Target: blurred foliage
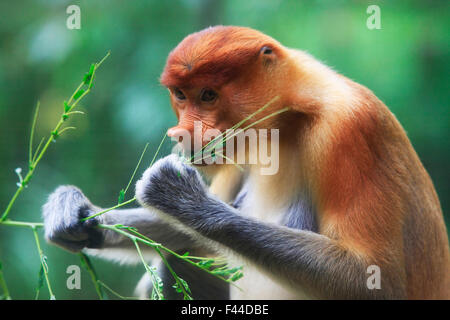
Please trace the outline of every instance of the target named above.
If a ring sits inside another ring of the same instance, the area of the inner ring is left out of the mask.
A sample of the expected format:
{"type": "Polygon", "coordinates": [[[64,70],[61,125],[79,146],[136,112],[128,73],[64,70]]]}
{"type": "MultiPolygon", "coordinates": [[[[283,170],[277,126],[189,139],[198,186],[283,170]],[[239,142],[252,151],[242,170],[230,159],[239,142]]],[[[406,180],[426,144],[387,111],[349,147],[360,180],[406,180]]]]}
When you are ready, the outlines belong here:
{"type": "MultiPolygon", "coordinates": [[[[29,187],[19,199],[10,217],[17,220],[41,221],[40,209],[49,193],[61,184],[78,185],[95,204],[106,207],[116,203],[119,190],[125,186],[145,143],[151,144],[145,160],[149,162],[165,130],[176,121],[169,104],[166,91],[157,81],[169,51],[188,34],[210,25],[220,24],[249,26],[271,35],[286,46],[304,49],[345,75],[367,86],[390,107],[403,125],[436,186],[445,213],[450,207],[448,159],[450,155],[449,128],[449,1],[351,1],[335,0],[291,1],[232,0],[228,1],[191,0],[163,1],[75,1],[25,0],[0,2],[0,172],[0,196],[1,212],[15,190],[15,167],[26,167],[28,139],[33,110],[37,100],[41,101],[41,113],[37,124],[36,140],[50,131],[61,113],[63,100],[73,91],[91,62],[99,60],[110,49],[112,55],[99,70],[93,92],[85,99],[81,108],[88,115],[72,117],[71,123],[79,129],[67,133],[48,152],[29,187]],[[366,25],[366,7],[377,3],[381,9],[382,30],[367,30],[366,25]],[[66,25],[66,7],[75,3],[81,7],[81,30],[67,30],[66,25]]],[[[39,262],[31,231],[26,229],[0,227],[0,256],[13,299],[33,299],[38,280],[39,262]]],[[[67,290],[66,285],[66,267],[71,264],[80,264],[77,256],[45,244],[43,248],[48,257],[50,277],[57,299],[95,299],[96,295],[87,273],[83,271],[82,290],[67,290]]],[[[126,267],[94,259],[100,279],[125,296],[131,296],[135,284],[144,271],[142,266],[126,267]]],[[[48,293],[41,289],[41,298],[48,298],[48,293]]],[[[165,154],[171,149],[166,145],[165,154]]]]}

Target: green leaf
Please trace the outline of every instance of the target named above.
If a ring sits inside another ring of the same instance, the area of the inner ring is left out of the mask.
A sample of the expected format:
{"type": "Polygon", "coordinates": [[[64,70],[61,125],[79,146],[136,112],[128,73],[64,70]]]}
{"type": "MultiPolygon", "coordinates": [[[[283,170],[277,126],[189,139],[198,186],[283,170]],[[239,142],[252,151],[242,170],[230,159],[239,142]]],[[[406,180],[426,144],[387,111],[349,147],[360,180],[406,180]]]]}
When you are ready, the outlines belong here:
{"type": "MultiPolygon", "coordinates": [[[[185,280],[181,278],[178,277],[182,285],[187,292],[191,294],[191,292],[189,286],[185,280]]],[[[179,282],[176,282],[172,287],[177,291],[175,292],[181,293],[183,292],[182,288],[180,286],[179,282]]]]}
{"type": "Polygon", "coordinates": [[[199,262],[198,265],[203,267],[206,268],[210,268],[214,262],[214,259],[207,259],[209,260],[204,260],[199,262]]]}
{"type": "Polygon", "coordinates": [[[52,135],[54,140],[56,140],[58,137],[59,136],[58,131],[54,130],[56,131],[52,131],[51,134],[52,135]]]}
{"type": "Polygon", "coordinates": [[[186,291],[190,294],[192,294],[188,284],[184,279],[180,278],[179,279],[182,283],[186,291]]]}
{"type": "Polygon", "coordinates": [[[240,271],[237,272],[237,273],[232,276],[231,281],[235,282],[236,281],[243,277],[243,273],[240,271]]]}
{"type": "Polygon", "coordinates": [[[84,84],[89,84],[90,81],[94,72],[95,68],[95,64],[91,64],[90,68],[88,73],[85,74],[83,80],[84,84]]]}
{"type": "Polygon", "coordinates": [[[80,261],[81,265],[84,269],[88,269],[88,266],[86,264],[84,259],[80,256],[80,261]]]}
{"type": "Polygon", "coordinates": [[[41,265],[39,273],[38,283],[37,290],[39,290],[43,287],[44,283],[44,267],[41,265]]]}
{"type": "Polygon", "coordinates": [[[74,100],[77,100],[84,94],[85,90],[80,88],[75,94],[74,96],[74,100]]]}
{"type": "Polygon", "coordinates": [[[228,270],[215,269],[216,270],[212,270],[212,273],[216,275],[225,276],[229,275],[230,273],[229,274],[228,270]]]}
{"type": "Polygon", "coordinates": [[[175,292],[181,293],[182,291],[182,290],[178,282],[176,282],[172,287],[177,291],[175,292]]]}
{"type": "Polygon", "coordinates": [[[124,189],[121,189],[119,193],[118,202],[118,204],[122,203],[124,201],[125,193],[124,189]]]}
{"type": "Polygon", "coordinates": [[[35,300],[37,300],[39,296],[40,290],[43,288],[44,284],[44,279],[45,281],[44,274],[44,268],[42,264],[41,264],[39,272],[38,281],[38,283],[36,289],[35,300]]]}
{"type": "Polygon", "coordinates": [[[64,110],[66,113],[69,112],[71,107],[70,107],[66,101],[64,101],[64,110]]]}
{"type": "Polygon", "coordinates": [[[152,278],[153,287],[151,297],[152,300],[164,300],[163,289],[163,283],[162,279],[158,275],[156,267],[148,267],[147,271],[150,273],[150,277],[152,278]]]}

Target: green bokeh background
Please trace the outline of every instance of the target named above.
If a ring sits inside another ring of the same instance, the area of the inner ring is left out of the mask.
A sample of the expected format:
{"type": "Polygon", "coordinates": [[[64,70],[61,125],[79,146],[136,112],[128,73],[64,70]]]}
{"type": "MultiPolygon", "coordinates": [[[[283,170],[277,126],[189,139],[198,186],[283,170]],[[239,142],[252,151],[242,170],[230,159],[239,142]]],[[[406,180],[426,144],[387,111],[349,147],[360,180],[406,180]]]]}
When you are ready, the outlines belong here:
{"type": "MultiPolygon", "coordinates": [[[[126,185],[144,145],[148,140],[150,147],[145,159],[147,165],[165,130],[177,122],[171,110],[166,90],[158,84],[158,78],[170,50],[188,34],[210,25],[220,24],[250,26],[271,35],[286,46],[304,49],[346,76],[368,87],[387,104],[403,125],[436,186],[445,214],[450,208],[448,159],[450,155],[449,130],[449,20],[449,1],[343,1],[339,0],[289,1],[208,1],[204,0],[152,1],[0,1],[0,208],[2,212],[16,188],[15,168],[27,166],[27,149],[32,113],[38,99],[42,103],[36,134],[37,141],[53,129],[63,109],[62,102],[72,93],[91,63],[100,59],[111,49],[111,55],[98,72],[93,91],[80,105],[87,115],[72,117],[70,124],[78,127],[53,144],[38,168],[29,188],[21,195],[11,213],[12,220],[41,221],[41,208],[49,193],[61,184],[72,184],[80,187],[95,204],[106,207],[116,203],[118,191],[126,185]],[[81,30],[67,30],[66,25],[66,7],[75,3],[81,7],[81,30]],[[366,7],[377,3],[381,9],[381,30],[368,30],[366,7]]],[[[0,257],[12,297],[18,299],[32,299],[38,279],[39,261],[31,230],[0,226],[0,257]]],[[[95,299],[96,295],[87,273],[82,271],[82,290],[66,289],[66,266],[79,263],[78,257],[45,243],[43,248],[47,256],[51,280],[57,299],[95,299]]],[[[142,265],[124,266],[94,259],[100,279],[125,296],[132,295],[135,284],[144,272],[142,265]]],[[[49,294],[43,288],[40,298],[47,299],[49,294]]],[[[169,153],[170,144],[166,144],[161,154],[169,153]]]]}

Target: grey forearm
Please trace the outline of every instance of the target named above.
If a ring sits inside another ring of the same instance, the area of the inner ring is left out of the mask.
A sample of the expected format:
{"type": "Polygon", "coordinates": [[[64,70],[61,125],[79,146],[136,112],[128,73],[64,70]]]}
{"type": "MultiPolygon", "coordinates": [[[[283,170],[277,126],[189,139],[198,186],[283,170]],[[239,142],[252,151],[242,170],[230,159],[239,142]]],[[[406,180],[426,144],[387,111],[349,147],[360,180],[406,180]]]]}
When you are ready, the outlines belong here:
{"type": "MultiPolygon", "coordinates": [[[[298,230],[272,224],[263,223],[240,215],[234,208],[214,199],[208,199],[204,205],[205,211],[200,215],[203,219],[194,221],[186,219],[184,222],[203,236],[208,238],[227,247],[268,272],[279,277],[292,288],[299,287],[305,288],[318,298],[348,299],[355,298],[361,299],[386,298],[400,298],[404,295],[401,289],[395,289],[385,281],[381,290],[368,290],[366,283],[368,275],[365,271],[369,265],[353,253],[340,246],[338,242],[327,237],[310,231],[298,230]]],[[[183,215],[179,215],[181,222],[183,215]]]]}

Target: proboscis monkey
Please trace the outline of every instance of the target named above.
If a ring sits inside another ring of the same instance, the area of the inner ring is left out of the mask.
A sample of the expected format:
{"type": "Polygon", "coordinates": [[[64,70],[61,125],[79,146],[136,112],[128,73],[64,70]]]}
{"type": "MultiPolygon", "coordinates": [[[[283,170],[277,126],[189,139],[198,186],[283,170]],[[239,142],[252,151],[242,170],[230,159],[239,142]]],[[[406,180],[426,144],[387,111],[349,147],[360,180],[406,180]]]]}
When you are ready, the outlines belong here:
{"type": "MultiPolygon", "coordinates": [[[[87,252],[117,260],[134,261],[138,259],[131,242],[115,233],[95,228],[96,223],[119,223],[135,227],[141,232],[175,250],[192,250],[223,253],[236,263],[244,265],[244,277],[237,282],[243,291],[232,289],[176,261],[171,261],[186,280],[191,281],[194,298],[272,299],[333,298],[357,299],[378,298],[422,299],[450,298],[450,258],[447,234],[438,198],[431,180],[397,119],[370,90],[339,74],[304,52],[285,47],[270,37],[247,27],[215,26],[187,36],[170,54],[160,82],[169,89],[171,104],[180,122],[167,133],[175,138],[182,131],[194,132],[194,121],[202,121],[203,127],[224,131],[254,112],[276,96],[278,100],[258,115],[259,119],[287,106],[289,110],[260,122],[254,128],[279,129],[279,169],[275,175],[260,175],[260,163],[242,165],[244,173],[231,164],[187,166],[176,154],[162,159],[146,171],[136,187],[136,196],[143,208],[113,211],[81,224],[79,218],[100,211],[75,187],[60,187],[50,197],[43,209],[48,240],[71,250],[90,248],[87,252]],[[368,287],[368,268],[374,265],[380,269],[381,287],[368,287]],[[199,170],[211,180],[210,185],[205,184],[199,170]]],[[[144,279],[139,287],[148,290],[144,279]]]]}

